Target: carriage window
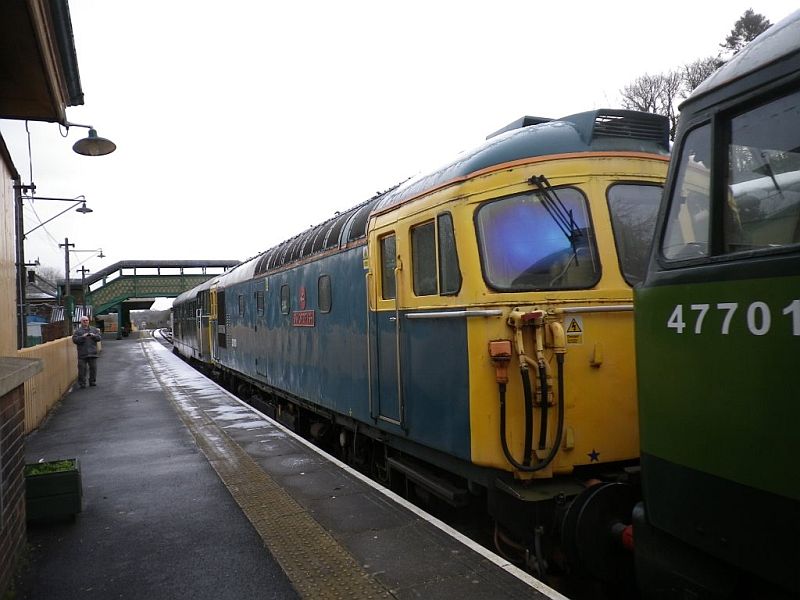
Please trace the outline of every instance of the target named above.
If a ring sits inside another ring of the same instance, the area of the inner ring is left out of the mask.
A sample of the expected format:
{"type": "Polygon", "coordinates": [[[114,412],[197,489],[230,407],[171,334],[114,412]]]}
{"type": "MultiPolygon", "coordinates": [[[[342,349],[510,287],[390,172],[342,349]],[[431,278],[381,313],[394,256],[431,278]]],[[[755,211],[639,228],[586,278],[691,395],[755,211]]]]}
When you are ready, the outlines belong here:
{"type": "Polygon", "coordinates": [[[670,206],[665,235],[662,244],[662,254],[666,259],[678,260],[702,257],[708,255],[709,228],[710,168],[710,127],[705,125],[694,130],[687,136],[681,149],[678,172],[670,201],[670,206]]]}
{"type": "Polygon", "coordinates": [[[449,213],[444,213],[438,216],[438,236],[439,276],[440,294],[444,295],[457,294],[460,289],[462,280],[458,260],[452,217],[449,213]]]}
{"type": "Polygon", "coordinates": [[[381,277],[382,299],[394,299],[396,296],[394,268],[396,268],[396,240],[394,235],[390,235],[380,239],[381,257],[381,277]]]}
{"type": "Polygon", "coordinates": [[[318,280],[318,306],[321,313],[330,313],[332,304],[331,284],[331,280],[329,275],[321,275],[318,280]]]}
{"type": "Polygon", "coordinates": [[[660,185],[632,184],[615,184],[608,189],[608,201],[615,241],[623,276],[628,283],[633,286],[641,282],[644,278],[655,229],[655,223],[663,190],[660,185]]]}
{"type": "Polygon", "coordinates": [[[484,277],[488,285],[496,290],[513,291],[589,288],[596,284],[600,276],[600,268],[586,201],[581,192],[574,188],[549,189],[546,195],[540,191],[516,195],[485,203],[477,210],[475,218],[484,277]],[[552,202],[557,202],[562,215],[567,215],[567,223],[554,216],[552,202]]]}
{"type": "Polygon", "coordinates": [[[281,313],[289,315],[291,305],[290,300],[290,289],[288,285],[282,285],[280,291],[280,297],[281,313]]]}
{"type": "Polygon", "coordinates": [[[435,223],[431,221],[411,229],[412,259],[413,283],[414,291],[417,296],[434,295],[438,293],[437,278],[437,265],[435,235],[435,223]]]}
{"type": "Polygon", "coordinates": [[[265,311],[265,298],[263,289],[256,292],[256,307],[258,315],[263,315],[265,311]]]}
{"type": "Polygon", "coordinates": [[[725,253],[775,247],[800,243],[800,91],[751,110],[732,119],[730,127],[731,133],[728,154],[729,167],[728,182],[730,194],[723,208],[723,249],[725,253]]]}

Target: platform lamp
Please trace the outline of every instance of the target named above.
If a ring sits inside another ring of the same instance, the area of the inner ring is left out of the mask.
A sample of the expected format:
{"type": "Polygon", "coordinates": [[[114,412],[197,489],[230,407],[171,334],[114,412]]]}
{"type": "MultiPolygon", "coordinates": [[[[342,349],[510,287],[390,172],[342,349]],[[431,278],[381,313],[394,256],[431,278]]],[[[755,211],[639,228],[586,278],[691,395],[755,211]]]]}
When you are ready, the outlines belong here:
{"type": "Polygon", "coordinates": [[[86,294],[87,292],[85,280],[85,274],[90,272],[88,268],[83,267],[84,263],[96,257],[102,259],[106,257],[102,248],[92,249],[77,249],[73,248],[71,252],[76,254],[81,253],[92,253],[92,256],[86,258],[74,266],[76,272],[82,272],[82,281],[81,285],[83,301],[82,303],[83,309],[83,313],[86,314],[86,294]]]}
{"type": "MultiPolygon", "coordinates": [[[[24,253],[24,241],[28,235],[62,215],[73,209],[82,214],[87,214],[94,211],[86,205],[86,199],[84,195],[80,195],[73,198],[62,198],[38,196],[33,195],[36,188],[35,184],[25,185],[21,183],[19,179],[15,179],[15,217],[17,266],[18,324],[18,348],[24,348],[27,340],[26,303],[26,290],[27,280],[24,253]],[[72,203],[67,208],[28,231],[24,231],[23,210],[23,200],[59,201],[72,203]],[[22,193],[30,193],[31,195],[25,197],[22,193]]],[[[65,305],[65,324],[66,336],[71,334],[71,315],[65,305]]],[[[69,283],[69,271],[66,271],[67,277],[67,285],[65,299],[70,296],[69,283]]]]}
{"type": "Polygon", "coordinates": [[[102,156],[110,154],[116,150],[116,144],[109,139],[98,136],[96,129],[92,126],[66,122],[62,124],[69,130],[69,127],[80,127],[89,129],[88,136],[76,142],[73,146],[73,151],[84,156],[102,156]]]}

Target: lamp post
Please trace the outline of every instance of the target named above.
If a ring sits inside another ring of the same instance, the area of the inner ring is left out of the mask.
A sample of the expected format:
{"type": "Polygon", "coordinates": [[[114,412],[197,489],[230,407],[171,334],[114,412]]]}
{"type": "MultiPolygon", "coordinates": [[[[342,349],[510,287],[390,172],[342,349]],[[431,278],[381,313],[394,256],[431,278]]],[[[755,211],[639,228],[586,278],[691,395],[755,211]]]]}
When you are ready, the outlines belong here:
{"type": "MultiPolygon", "coordinates": [[[[23,194],[29,192],[33,194],[37,188],[34,183],[22,184],[21,179],[17,176],[14,180],[16,260],[17,278],[18,348],[24,348],[27,339],[26,308],[26,288],[27,282],[24,255],[24,240],[27,235],[78,205],[77,212],[88,213],[93,211],[86,207],[85,197],[81,196],[75,198],[73,205],[27,232],[24,231],[23,218],[23,194]]],[[[69,126],[80,127],[90,129],[87,138],[79,140],[73,145],[73,151],[79,154],[87,156],[101,156],[109,154],[116,150],[116,145],[112,141],[98,136],[94,126],[65,122],[60,123],[69,131],[69,126]]],[[[54,198],[35,198],[30,195],[30,199],[70,201],[70,199],[54,198]]],[[[65,273],[69,287],[69,270],[65,273]]],[[[67,330],[68,336],[71,331],[67,330]]]]}
{"type": "MultiPolygon", "coordinates": [[[[34,193],[36,188],[34,184],[24,185],[17,178],[14,185],[15,195],[15,217],[17,268],[18,324],[18,347],[23,349],[27,336],[27,327],[25,311],[26,301],[26,287],[27,283],[25,271],[24,248],[24,241],[28,235],[69,211],[73,209],[82,214],[87,214],[94,211],[86,206],[86,199],[84,195],[80,195],[73,198],[64,198],[37,196],[32,195],[26,196],[22,194],[26,192],[34,193]],[[72,203],[67,208],[29,230],[24,232],[23,208],[25,200],[57,201],[72,203]]],[[[71,314],[65,305],[65,328],[67,336],[71,334],[71,314]]],[[[67,279],[67,285],[65,299],[70,296],[69,281],[68,252],[67,251],[66,263],[67,268],[65,272],[67,279]]],[[[75,244],[71,244],[65,248],[68,251],[69,247],[75,244]]]]}
{"type": "Polygon", "coordinates": [[[81,267],[80,269],[75,269],[81,273],[82,307],[82,316],[88,316],[86,309],[86,298],[85,275],[91,271],[85,267],[81,267]]]}
{"type": "MultiPolygon", "coordinates": [[[[15,220],[17,251],[18,311],[19,318],[18,325],[18,347],[23,349],[27,336],[27,327],[25,311],[26,299],[26,284],[24,253],[24,241],[28,235],[74,208],[78,213],[87,214],[94,211],[86,206],[86,199],[84,195],[80,195],[73,198],[64,198],[33,196],[22,196],[25,191],[35,192],[35,185],[22,185],[17,179],[14,186],[15,192],[15,220]],[[67,208],[28,231],[24,231],[23,210],[23,200],[59,201],[72,203],[67,208]]],[[[65,274],[67,279],[65,299],[65,325],[66,335],[71,335],[71,314],[66,305],[69,301],[70,292],[69,285],[69,258],[68,253],[69,247],[74,245],[65,240],[66,260],[66,267],[65,274]]]]}
{"type": "Polygon", "coordinates": [[[70,276],[69,248],[74,246],[74,244],[70,244],[68,238],[65,238],[64,244],[59,244],[59,247],[65,247],[65,272],[66,276],[65,289],[65,293],[63,301],[64,309],[65,335],[68,336],[72,334],[72,310],[70,276]]]}
{"type": "Polygon", "coordinates": [[[60,201],[69,202],[73,202],[73,204],[57,214],[43,222],[39,223],[37,226],[22,234],[23,241],[29,234],[45,225],[79,205],[80,205],[75,211],[82,214],[87,214],[93,212],[93,209],[87,207],[85,196],[80,195],[74,198],[61,198],[34,196],[22,197],[20,200],[60,201]]]}

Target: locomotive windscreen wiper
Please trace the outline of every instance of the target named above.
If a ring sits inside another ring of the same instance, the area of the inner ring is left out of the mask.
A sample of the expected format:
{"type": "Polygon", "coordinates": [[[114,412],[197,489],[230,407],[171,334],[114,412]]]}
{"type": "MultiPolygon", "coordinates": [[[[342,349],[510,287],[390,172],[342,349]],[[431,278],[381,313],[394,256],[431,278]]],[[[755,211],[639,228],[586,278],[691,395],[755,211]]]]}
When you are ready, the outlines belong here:
{"type": "Polygon", "coordinates": [[[573,250],[577,265],[577,254],[576,247],[577,239],[583,235],[580,229],[574,220],[572,210],[567,208],[559,198],[547,179],[544,175],[534,176],[527,181],[538,188],[540,198],[542,205],[558,227],[569,241],[573,250]]]}

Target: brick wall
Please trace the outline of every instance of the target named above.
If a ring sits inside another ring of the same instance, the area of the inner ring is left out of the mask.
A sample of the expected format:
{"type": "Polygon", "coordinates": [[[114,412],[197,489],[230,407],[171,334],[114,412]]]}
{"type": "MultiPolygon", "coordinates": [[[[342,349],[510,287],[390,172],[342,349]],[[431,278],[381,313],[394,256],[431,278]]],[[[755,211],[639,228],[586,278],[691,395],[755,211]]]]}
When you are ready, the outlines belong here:
{"type": "Polygon", "coordinates": [[[23,386],[18,386],[0,398],[0,597],[4,597],[12,577],[17,557],[25,543],[25,505],[24,482],[24,395],[23,386]]]}

